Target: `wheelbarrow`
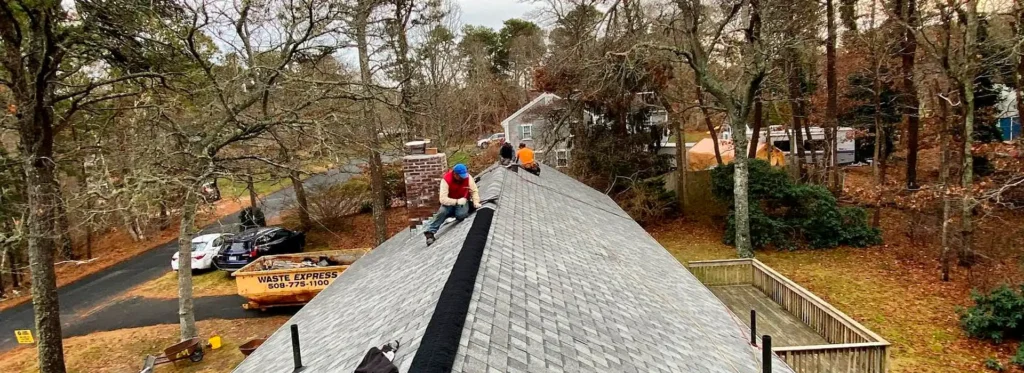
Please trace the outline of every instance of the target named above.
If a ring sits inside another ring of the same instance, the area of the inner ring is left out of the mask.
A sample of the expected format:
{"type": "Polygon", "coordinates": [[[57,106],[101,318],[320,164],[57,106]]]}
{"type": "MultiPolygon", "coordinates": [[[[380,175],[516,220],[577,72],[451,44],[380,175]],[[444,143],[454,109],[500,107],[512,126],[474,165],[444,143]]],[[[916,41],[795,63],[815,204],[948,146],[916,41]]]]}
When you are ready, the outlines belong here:
{"type": "Polygon", "coordinates": [[[198,362],[203,359],[204,355],[202,339],[198,338],[193,338],[178,343],[165,349],[163,355],[159,356],[148,355],[145,359],[143,368],[140,373],[152,373],[156,365],[171,363],[181,360],[188,359],[192,362],[198,362]]]}

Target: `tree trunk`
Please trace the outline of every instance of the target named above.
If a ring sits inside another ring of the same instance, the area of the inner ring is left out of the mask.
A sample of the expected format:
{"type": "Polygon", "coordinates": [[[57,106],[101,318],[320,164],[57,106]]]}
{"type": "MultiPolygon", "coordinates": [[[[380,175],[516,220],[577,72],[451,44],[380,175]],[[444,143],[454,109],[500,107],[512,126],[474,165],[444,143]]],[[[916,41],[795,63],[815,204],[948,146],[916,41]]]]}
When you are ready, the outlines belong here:
{"type": "Polygon", "coordinates": [[[941,150],[940,157],[940,195],[942,199],[943,210],[942,217],[941,248],[940,258],[941,270],[941,277],[942,281],[949,281],[950,277],[951,247],[950,232],[951,224],[952,202],[949,195],[950,147],[949,114],[948,103],[943,99],[939,97],[938,101],[940,109],[940,146],[941,150]]]}
{"type": "MultiPolygon", "coordinates": [[[[1015,92],[1017,102],[1018,120],[1021,126],[1024,126],[1024,47],[1018,46],[1015,56],[1017,64],[1016,70],[1016,74],[1014,74],[1015,92]]],[[[1015,23],[1016,29],[1017,40],[1024,40],[1024,1],[1020,0],[1015,0],[1015,7],[1017,14],[1017,19],[1015,23]]],[[[1018,146],[1024,152],[1024,140],[1018,139],[1018,146]]]]}
{"type": "Polygon", "coordinates": [[[734,190],[735,240],[738,256],[742,258],[752,258],[754,254],[751,246],[749,214],[748,185],[748,160],[747,153],[741,150],[747,146],[747,141],[745,131],[746,124],[744,116],[732,114],[730,120],[733,134],[734,154],[733,162],[735,167],[734,178],[734,190]]]}
{"type": "Polygon", "coordinates": [[[411,61],[408,57],[407,22],[411,9],[406,2],[414,0],[395,0],[395,16],[397,24],[397,43],[396,60],[398,64],[400,74],[399,89],[400,97],[399,110],[401,110],[401,118],[403,126],[407,131],[407,140],[411,141],[415,138],[419,138],[425,135],[421,129],[414,128],[413,111],[412,105],[413,95],[412,89],[413,69],[411,61]]]}
{"type": "MultiPolygon", "coordinates": [[[[369,168],[371,176],[372,209],[374,225],[375,246],[385,242],[387,235],[386,194],[384,189],[382,160],[379,152],[380,144],[375,118],[373,118],[373,108],[370,100],[366,99],[361,101],[363,122],[368,127],[369,149],[369,168]]],[[[356,39],[363,93],[368,97],[372,95],[370,87],[372,80],[369,63],[367,34],[368,20],[372,10],[372,4],[367,0],[360,0],[358,4],[359,8],[356,23],[356,39]]]]}
{"type": "Polygon", "coordinates": [[[974,85],[977,64],[976,47],[978,28],[977,0],[967,0],[966,5],[966,33],[964,43],[962,72],[960,78],[964,100],[964,133],[963,164],[961,186],[962,190],[961,213],[961,223],[962,241],[960,255],[960,263],[968,267],[974,264],[972,246],[973,228],[972,223],[974,202],[973,197],[973,143],[972,139],[976,108],[975,106],[974,85]]]}
{"type": "Polygon", "coordinates": [[[74,260],[74,256],[70,232],[70,227],[65,200],[58,184],[57,193],[55,203],[57,223],[57,234],[55,238],[57,250],[61,259],[66,260],[74,260]]]}
{"type": "Polygon", "coordinates": [[[193,228],[198,201],[194,185],[186,191],[181,214],[178,241],[178,255],[179,259],[178,282],[179,308],[178,312],[180,327],[180,340],[186,340],[198,336],[193,305],[193,284],[191,266],[191,242],[193,234],[193,228]]]}
{"type": "Polygon", "coordinates": [[[675,158],[676,156],[677,173],[676,186],[678,205],[681,216],[685,216],[687,203],[687,192],[686,188],[687,182],[688,163],[683,121],[677,115],[676,120],[677,142],[675,158]]]}
{"type": "Polygon", "coordinates": [[[792,155],[795,148],[796,157],[790,157],[797,171],[796,174],[798,180],[803,180],[803,163],[805,159],[804,138],[801,132],[800,102],[801,98],[800,78],[799,74],[801,70],[797,59],[795,50],[791,49],[788,51],[790,58],[789,64],[788,91],[790,108],[792,115],[792,132],[795,140],[791,145],[791,149],[790,154],[792,155]]]}
{"type": "Polygon", "coordinates": [[[307,199],[304,187],[298,171],[292,170],[289,175],[292,182],[293,188],[296,196],[296,200],[298,207],[297,211],[300,219],[300,230],[304,232],[308,231],[312,226],[307,199]]]}
{"type": "Polygon", "coordinates": [[[254,209],[258,207],[258,197],[256,193],[253,179],[251,170],[246,175],[247,190],[249,191],[250,206],[254,209]]]}
{"type": "Polygon", "coordinates": [[[59,305],[54,264],[57,229],[58,186],[54,176],[52,114],[49,108],[36,106],[34,102],[23,102],[19,107],[31,110],[27,113],[19,113],[19,117],[31,115],[27,118],[19,118],[22,154],[26,161],[24,167],[29,213],[27,217],[29,265],[32,283],[32,299],[38,342],[39,370],[43,373],[65,373],[65,368],[59,305]]]}
{"type": "Polygon", "coordinates": [[[829,172],[829,188],[835,193],[841,192],[839,181],[838,152],[838,117],[836,63],[836,42],[837,44],[835,13],[833,0],[826,0],[827,37],[826,46],[826,74],[827,96],[826,115],[827,127],[825,128],[826,134],[827,149],[826,168],[829,172]]]}
{"type": "Polygon", "coordinates": [[[15,253],[16,250],[8,250],[7,254],[8,258],[9,267],[11,276],[12,288],[17,288],[21,286],[21,281],[18,269],[17,255],[15,253]]]}
{"type": "Polygon", "coordinates": [[[160,231],[170,228],[170,217],[168,209],[166,203],[166,199],[159,201],[160,208],[159,209],[159,217],[158,215],[159,226],[158,227],[160,231]]]}
{"type": "Polygon", "coordinates": [[[873,118],[875,130],[875,142],[872,166],[873,176],[877,195],[876,198],[876,205],[872,220],[872,226],[876,228],[880,227],[880,221],[882,209],[884,192],[884,185],[881,178],[881,169],[880,165],[885,157],[886,149],[884,149],[886,136],[883,121],[881,115],[881,92],[882,86],[880,76],[880,70],[878,65],[876,65],[873,82],[873,93],[874,111],[873,118]]]}
{"type": "Polygon", "coordinates": [[[714,153],[716,158],[717,164],[720,166],[724,164],[720,150],[718,138],[715,128],[710,118],[709,111],[705,105],[704,96],[699,81],[696,87],[696,94],[702,115],[710,136],[713,142],[714,153]]]}
{"type": "MultiPolygon", "coordinates": [[[[85,199],[84,204],[84,208],[83,221],[79,224],[84,231],[86,260],[92,258],[92,239],[93,231],[91,215],[93,204],[92,198],[89,195],[88,171],[87,164],[87,159],[83,156],[79,164],[78,187],[81,197],[85,199]]],[[[77,126],[70,126],[72,139],[80,150],[83,146],[81,140],[78,134],[77,126]]]]}
{"type": "MultiPolygon", "coordinates": [[[[754,103],[753,118],[754,119],[752,136],[750,140],[750,144],[748,151],[748,158],[756,160],[757,150],[760,140],[760,134],[763,124],[763,104],[759,93],[754,103]]],[[[765,141],[770,143],[770,138],[765,141]]]]}
{"type": "MultiPolygon", "coordinates": [[[[809,120],[810,116],[807,107],[807,103],[804,101],[800,101],[799,106],[801,118],[802,118],[804,131],[805,131],[806,141],[810,141],[814,140],[812,135],[811,128],[809,120]]],[[[818,165],[817,154],[818,149],[810,149],[810,153],[811,157],[812,165],[816,166],[818,165]]]]}
{"type": "Polygon", "coordinates": [[[917,44],[914,30],[917,26],[916,0],[906,0],[906,8],[902,8],[902,0],[897,0],[898,12],[903,14],[903,20],[912,27],[907,28],[901,41],[901,68],[903,91],[904,113],[907,125],[907,143],[906,184],[908,190],[915,190],[919,189],[917,182],[917,163],[919,143],[919,121],[918,112],[919,102],[914,80],[915,70],[915,59],[917,44]]]}

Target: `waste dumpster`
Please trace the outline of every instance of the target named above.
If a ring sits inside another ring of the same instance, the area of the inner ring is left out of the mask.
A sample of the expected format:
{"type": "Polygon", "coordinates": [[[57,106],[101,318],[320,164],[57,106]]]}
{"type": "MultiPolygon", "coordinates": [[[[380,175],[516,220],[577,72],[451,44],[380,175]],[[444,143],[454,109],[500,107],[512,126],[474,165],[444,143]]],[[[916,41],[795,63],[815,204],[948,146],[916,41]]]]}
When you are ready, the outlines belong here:
{"type": "Polygon", "coordinates": [[[265,310],[270,307],[304,305],[330,284],[353,263],[366,253],[368,249],[359,250],[343,250],[266,256],[260,257],[232,274],[236,279],[237,293],[249,300],[242,308],[265,310]]]}

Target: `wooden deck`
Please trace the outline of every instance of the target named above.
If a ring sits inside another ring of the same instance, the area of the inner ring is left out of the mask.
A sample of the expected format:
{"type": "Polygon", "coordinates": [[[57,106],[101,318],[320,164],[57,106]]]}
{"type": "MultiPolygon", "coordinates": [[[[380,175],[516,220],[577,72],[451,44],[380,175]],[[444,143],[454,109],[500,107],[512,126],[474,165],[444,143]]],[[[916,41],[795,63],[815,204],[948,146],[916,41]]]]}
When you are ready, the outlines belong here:
{"type": "Polygon", "coordinates": [[[753,286],[749,285],[710,286],[709,288],[714,294],[727,305],[730,310],[741,319],[748,328],[750,323],[750,310],[754,309],[757,314],[757,335],[771,335],[774,347],[808,346],[829,344],[826,340],[809,327],[753,286]]]}
{"type": "Polygon", "coordinates": [[[742,320],[749,321],[751,307],[757,311],[758,335],[772,335],[773,341],[772,350],[798,373],[886,373],[889,343],[879,335],[868,329],[809,291],[754,258],[689,262],[688,267],[693,274],[714,293],[742,320]]]}

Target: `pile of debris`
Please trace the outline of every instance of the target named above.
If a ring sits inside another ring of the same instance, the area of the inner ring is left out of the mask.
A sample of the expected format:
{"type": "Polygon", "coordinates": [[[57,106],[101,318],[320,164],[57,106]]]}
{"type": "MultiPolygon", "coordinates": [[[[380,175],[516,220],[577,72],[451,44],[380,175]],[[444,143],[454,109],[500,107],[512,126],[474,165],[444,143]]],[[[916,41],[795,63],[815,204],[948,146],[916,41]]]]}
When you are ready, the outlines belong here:
{"type": "Polygon", "coordinates": [[[324,267],[341,265],[346,264],[327,256],[319,256],[317,257],[303,257],[300,261],[296,262],[294,258],[269,260],[261,262],[259,271],[270,270],[302,268],[324,267]]]}

